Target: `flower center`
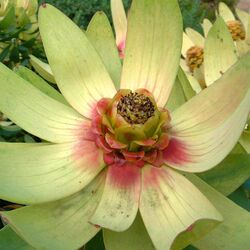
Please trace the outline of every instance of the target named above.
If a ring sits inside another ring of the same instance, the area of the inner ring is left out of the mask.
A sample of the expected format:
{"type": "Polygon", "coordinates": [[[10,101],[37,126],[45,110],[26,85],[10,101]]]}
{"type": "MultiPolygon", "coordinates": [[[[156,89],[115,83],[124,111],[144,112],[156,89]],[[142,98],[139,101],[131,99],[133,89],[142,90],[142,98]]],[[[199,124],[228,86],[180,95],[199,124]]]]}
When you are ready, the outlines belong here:
{"type": "Polygon", "coordinates": [[[189,48],[186,53],[186,61],[187,65],[192,73],[194,70],[194,69],[198,68],[202,65],[204,58],[204,53],[203,48],[201,48],[197,46],[193,46],[189,48]]]}
{"type": "Polygon", "coordinates": [[[234,41],[244,40],[246,35],[245,32],[244,27],[240,21],[236,20],[232,20],[227,22],[227,26],[231,34],[234,41]]]}
{"type": "Polygon", "coordinates": [[[122,97],[118,103],[117,108],[117,113],[121,115],[129,124],[144,124],[148,119],[154,115],[155,110],[154,106],[149,97],[145,96],[145,95],[134,92],[133,94],[132,90],[130,93],[122,97]]]}
{"type": "Polygon", "coordinates": [[[93,110],[91,131],[93,135],[93,138],[97,146],[102,149],[106,165],[115,164],[121,167],[124,163],[129,162],[138,167],[143,167],[145,163],[149,163],[155,166],[161,166],[163,162],[162,151],[168,146],[169,140],[169,136],[168,134],[170,118],[169,113],[166,109],[158,108],[152,94],[145,89],[139,89],[134,92],[130,90],[119,90],[113,98],[102,98],[97,104],[95,109],[93,110]]]}

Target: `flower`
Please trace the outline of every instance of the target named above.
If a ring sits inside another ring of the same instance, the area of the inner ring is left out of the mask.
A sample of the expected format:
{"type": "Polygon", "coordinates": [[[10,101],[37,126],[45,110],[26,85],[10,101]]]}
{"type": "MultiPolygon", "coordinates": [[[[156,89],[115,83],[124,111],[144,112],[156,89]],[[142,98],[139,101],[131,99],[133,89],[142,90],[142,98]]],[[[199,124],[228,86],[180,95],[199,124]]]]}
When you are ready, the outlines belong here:
{"type": "Polygon", "coordinates": [[[234,41],[235,41],[237,48],[238,54],[241,56],[247,53],[250,49],[250,32],[249,25],[250,15],[246,12],[243,11],[239,9],[236,9],[237,14],[239,18],[239,20],[236,19],[234,15],[230,9],[225,3],[221,2],[219,4],[219,14],[224,20],[225,21],[234,41]]]}
{"type": "Polygon", "coordinates": [[[187,66],[185,61],[181,59],[181,66],[186,73],[189,80],[194,90],[198,93],[203,89],[212,84],[224,74],[237,60],[239,56],[236,50],[234,42],[228,29],[226,24],[220,16],[218,16],[214,24],[210,28],[210,23],[206,22],[206,24],[204,23],[206,38],[205,38],[196,31],[189,29],[185,30],[187,34],[183,33],[183,40],[182,53],[183,57],[186,57],[185,54],[190,51],[199,52],[198,54],[193,54],[193,58],[191,58],[192,66],[193,71],[191,73],[187,66]]]}
{"type": "Polygon", "coordinates": [[[187,65],[188,69],[191,73],[194,73],[195,69],[197,72],[201,67],[203,63],[204,57],[204,49],[205,39],[201,34],[194,30],[190,28],[186,28],[186,32],[187,33],[183,32],[183,38],[182,55],[185,59],[185,63],[183,64],[187,65]]]}
{"type": "Polygon", "coordinates": [[[206,87],[206,85],[204,77],[204,53],[205,39],[201,34],[194,30],[190,28],[187,28],[183,33],[182,56],[185,59],[181,59],[180,64],[182,68],[186,73],[191,85],[194,90],[198,93],[204,88],[206,87]]]}
{"type": "Polygon", "coordinates": [[[23,9],[26,13],[29,16],[33,16],[36,12],[38,8],[38,1],[36,0],[12,0],[12,1],[16,8],[16,12],[19,13],[20,13],[21,10],[19,9],[23,9]]]}
{"type": "Polygon", "coordinates": [[[39,16],[40,30],[48,60],[57,84],[68,103],[63,99],[54,99],[50,90],[38,89],[27,81],[16,75],[3,65],[0,65],[0,109],[12,120],[24,129],[48,142],[33,144],[0,143],[0,197],[6,200],[29,205],[22,208],[2,214],[13,230],[32,246],[38,249],[76,249],[90,240],[99,230],[103,229],[106,248],[121,244],[140,249],[139,240],[128,241],[127,234],[140,239],[148,233],[156,249],[169,249],[177,235],[184,231],[193,231],[198,233],[196,226],[197,220],[208,219],[218,221],[222,220],[221,216],[199,190],[178,171],[191,172],[200,172],[211,168],[217,164],[230,152],[244,128],[249,111],[250,98],[249,81],[250,56],[245,56],[221,77],[218,81],[172,113],[168,112],[165,106],[175,79],[180,60],[182,35],[182,21],[177,1],[155,0],[134,0],[130,10],[124,60],[121,73],[121,64],[108,20],[102,13],[98,13],[85,34],[70,20],[55,8],[47,4],[40,7],[39,16]],[[119,91],[115,87],[117,76],[121,77],[119,91]],[[91,31],[91,27],[99,28],[102,24],[102,32],[91,31]],[[134,227],[140,228],[141,234],[134,235],[134,227]],[[113,61],[117,62],[116,70],[110,66],[113,61]],[[109,48],[102,46],[104,42],[109,48]]]}
{"type": "Polygon", "coordinates": [[[208,34],[208,33],[212,26],[212,24],[209,20],[205,18],[203,21],[202,26],[204,34],[204,36],[195,30],[191,28],[186,28],[185,32],[183,32],[183,38],[182,55],[185,60],[181,60],[181,65],[184,70],[194,75],[195,75],[196,78],[200,79],[200,84],[204,86],[204,77],[201,77],[201,75],[204,75],[203,60],[204,62],[204,52],[205,40],[208,34]]]}

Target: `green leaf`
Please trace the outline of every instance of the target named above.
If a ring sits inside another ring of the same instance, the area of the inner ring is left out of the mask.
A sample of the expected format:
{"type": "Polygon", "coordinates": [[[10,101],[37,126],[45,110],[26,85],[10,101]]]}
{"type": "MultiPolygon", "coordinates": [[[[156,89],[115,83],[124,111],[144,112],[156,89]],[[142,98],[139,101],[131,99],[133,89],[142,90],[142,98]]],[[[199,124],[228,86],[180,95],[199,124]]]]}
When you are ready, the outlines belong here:
{"type": "MultiPolygon", "coordinates": [[[[240,143],[247,152],[249,155],[250,153],[250,131],[248,130],[247,130],[243,132],[241,138],[239,140],[240,143]]],[[[249,124],[249,122],[247,123],[249,124]]],[[[249,127],[249,125],[247,126],[249,127]]]]}
{"type": "Polygon", "coordinates": [[[10,61],[13,61],[15,63],[19,62],[19,51],[17,47],[15,46],[10,50],[10,53],[9,57],[10,61]]]}
{"type": "Polygon", "coordinates": [[[8,56],[10,48],[10,46],[6,46],[8,47],[4,48],[0,54],[0,62],[3,62],[6,57],[8,56]]]}
{"type": "Polygon", "coordinates": [[[0,29],[6,29],[15,22],[15,10],[13,6],[11,7],[10,7],[5,16],[0,22],[0,29]]]}
{"type": "Polygon", "coordinates": [[[2,229],[0,231],[0,249],[7,250],[33,250],[34,248],[29,245],[23,240],[7,225],[2,229]]]}
{"type": "Polygon", "coordinates": [[[249,233],[250,229],[250,214],[245,210],[234,203],[218,192],[195,175],[189,174],[185,176],[187,176],[189,180],[193,182],[199,189],[214,205],[224,217],[224,221],[217,227],[211,232],[203,238],[192,244],[196,247],[203,250],[209,250],[214,249],[225,250],[250,249],[249,233]]]}
{"type": "Polygon", "coordinates": [[[218,222],[210,220],[203,219],[203,220],[196,221],[195,224],[194,224],[190,226],[190,230],[187,230],[179,234],[176,238],[171,248],[171,250],[178,250],[182,249],[192,243],[200,239],[211,232],[218,224],[218,222]]]}
{"type": "Polygon", "coordinates": [[[22,66],[19,66],[16,71],[16,73],[28,82],[47,95],[56,100],[64,104],[68,104],[64,97],[55,89],[51,86],[45,81],[35,73],[27,68],[22,66]]]}
{"type": "Polygon", "coordinates": [[[101,230],[100,232],[99,232],[85,245],[84,250],[105,250],[105,248],[103,240],[103,234],[101,230]]]}
{"type": "Polygon", "coordinates": [[[24,142],[27,143],[36,143],[36,142],[31,135],[27,134],[25,134],[24,137],[24,142]]]}
{"type": "Polygon", "coordinates": [[[116,249],[123,250],[153,250],[155,249],[149,236],[139,213],[138,213],[136,218],[130,228],[123,232],[116,232],[104,229],[103,232],[104,244],[105,242],[106,249],[111,250],[118,250],[116,249]]]}
{"type": "Polygon", "coordinates": [[[206,172],[199,174],[199,178],[200,177],[210,185],[217,190],[226,196],[230,194],[234,191],[243,183],[249,178],[250,174],[250,154],[230,154],[219,164],[214,168],[206,172]]]}
{"type": "Polygon", "coordinates": [[[0,142],[5,142],[5,140],[1,135],[0,138],[0,142]]]}
{"type": "Polygon", "coordinates": [[[245,209],[250,212],[250,200],[247,196],[247,192],[245,191],[243,187],[238,188],[235,192],[234,192],[228,196],[228,198],[235,202],[237,204],[245,209]]]}

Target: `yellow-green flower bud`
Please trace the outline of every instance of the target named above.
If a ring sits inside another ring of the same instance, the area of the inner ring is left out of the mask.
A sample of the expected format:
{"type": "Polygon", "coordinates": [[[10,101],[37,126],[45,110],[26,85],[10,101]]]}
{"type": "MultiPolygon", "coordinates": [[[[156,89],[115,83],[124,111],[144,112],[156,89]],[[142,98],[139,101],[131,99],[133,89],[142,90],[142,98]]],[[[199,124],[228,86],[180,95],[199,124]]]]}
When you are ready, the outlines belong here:
{"type": "Polygon", "coordinates": [[[38,1],[36,0],[16,0],[16,3],[15,4],[18,11],[19,8],[23,8],[28,16],[33,16],[36,12],[38,8],[38,1]]]}

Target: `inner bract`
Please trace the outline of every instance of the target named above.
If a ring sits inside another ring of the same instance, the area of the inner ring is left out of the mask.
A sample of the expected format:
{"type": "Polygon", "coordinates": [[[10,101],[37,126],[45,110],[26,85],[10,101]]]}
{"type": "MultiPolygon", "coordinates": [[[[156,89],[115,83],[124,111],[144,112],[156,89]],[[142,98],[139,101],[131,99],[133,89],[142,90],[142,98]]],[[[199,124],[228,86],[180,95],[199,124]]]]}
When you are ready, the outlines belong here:
{"type": "Polygon", "coordinates": [[[108,165],[113,164],[122,165],[126,162],[130,162],[139,167],[143,167],[145,163],[149,163],[155,166],[161,166],[163,162],[162,155],[162,151],[168,146],[169,140],[169,132],[168,134],[170,118],[169,113],[165,108],[158,108],[152,94],[145,89],[139,89],[133,92],[125,89],[126,90],[119,90],[113,99],[109,98],[102,98],[97,104],[93,112],[92,123],[92,130],[95,140],[97,146],[103,150],[104,154],[104,160],[108,165]]]}

